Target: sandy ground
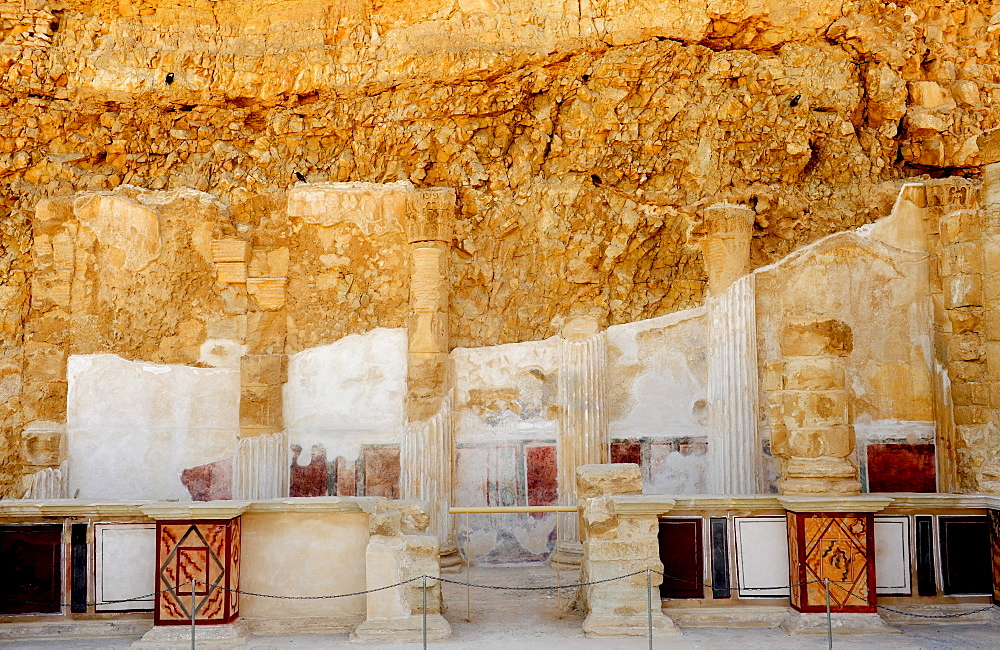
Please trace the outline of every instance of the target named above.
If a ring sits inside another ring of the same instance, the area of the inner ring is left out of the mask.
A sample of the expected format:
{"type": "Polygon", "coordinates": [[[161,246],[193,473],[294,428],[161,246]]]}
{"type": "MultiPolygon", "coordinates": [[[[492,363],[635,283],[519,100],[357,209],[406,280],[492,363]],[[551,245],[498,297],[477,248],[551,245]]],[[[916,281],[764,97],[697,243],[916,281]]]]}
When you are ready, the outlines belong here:
{"type": "MultiPolygon", "coordinates": [[[[648,648],[648,639],[586,639],[582,632],[583,614],[566,610],[567,602],[563,600],[561,613],[554,592],[472,589],[471,594],[471,622],[466,621],[466,587],[445,584],[444,590],[447,610],[445,614],[453,629],[450,640],[429,644],[436,648],[648,648]]],[[[834,648],[1000,648],[1000,628],[987,624],[952,624],[899,626],[904,634],[877,636],[835,636],[834,648]]],[[[826,648],[826,636],[789,636],[782,629],[740,628],[702,628],[684,627],[682,637],[654,639],[654,648],[756,648],[781,649],[826,648]]],[[[556,573],[547,567],[473,568],[472,582],[482,584],[523,586],[556,584],[556,573]]],[[[259,650],[294,647],[317,648],[356,647],[343,635],[324,635],[256,636],[247,647],[259,650]]],[[[3,647],[103,649],[128,647],[136,636],[87,640],[32,641],[0,643],[3,647]]],[[[562,572],[563,583],[577,579],[575,573],[562,572]]],[[[457,574],[445,574],[446,578],[465,581],[465,572],[457,574]]],[[[418,648],[421,644],[398,644],[398,648],[418,648]]]]}

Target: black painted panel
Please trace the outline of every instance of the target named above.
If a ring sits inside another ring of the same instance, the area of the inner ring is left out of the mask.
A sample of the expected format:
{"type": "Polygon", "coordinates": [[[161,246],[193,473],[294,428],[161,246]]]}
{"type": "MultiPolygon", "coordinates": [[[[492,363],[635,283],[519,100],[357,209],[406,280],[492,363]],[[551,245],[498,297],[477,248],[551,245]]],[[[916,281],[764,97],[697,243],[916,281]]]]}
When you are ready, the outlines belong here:
{"type": "Polygon", "coordinates": [[[712,563],[712,586],[714,599],[726,599],[731,598],[727,526],[728,522],[727,518],[711,518],[710,524],[712,563]]]}
{"type": "Polygon", "coordinates": [[[933,524],[931,516],[916,516],[916,553],[918,596],[932,597],[937,595],[937,590],[934,563],[934,553],[933,524]]]}
{"type": "Polygon", "coordinates": [[[992,574],[989,526],[987,518],[983,516],[941,517],[939,521],[943,583],[943,593],[947,595],[954,594],[990,594],[992,590],[992,574]]]}
{"type": "Polygon", "coordinates": [[[61,595],[61,546],[62,526],[58,524],[39,525],[0,525],[0,614],[43,613],[56,613],[60,611],[61,595]]]}
{"type": "Polygon", "coordinates": [[[704,598],[704,561],[701,531],[702,519],[672,519],[660,521],[659,536],[660,559],[664,566],[664,578],[660,588],[661,598],[704,598]]]}
{"type": "Polygon", "coordinates": [[[87,613],[88,560],[87,532],[88,524],[71,524],[71,613],[87,613]]]}

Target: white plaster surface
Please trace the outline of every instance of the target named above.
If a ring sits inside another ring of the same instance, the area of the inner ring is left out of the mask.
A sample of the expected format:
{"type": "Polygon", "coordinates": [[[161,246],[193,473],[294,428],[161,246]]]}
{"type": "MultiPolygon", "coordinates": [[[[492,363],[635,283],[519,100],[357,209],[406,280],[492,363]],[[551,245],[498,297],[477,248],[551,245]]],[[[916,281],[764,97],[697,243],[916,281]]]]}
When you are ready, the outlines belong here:
{"type": "MultiPolygon", "coordinates": [[[[453,395],[454,432],[456,447],[454,505],[467,506],[528,505],[524,451],[529,443],[556,444],[558,437],[557,399],[558,393],[559,339],[554,337],[546,340],[477,348],[457,348],[451,354],[455,384],[453,395]]],[[[518,514],[473,515],[470,520],[473,562],[498,563],[544,560],[550,546],[549,538],[555,524],[554,519],[518,514]]],[[[466,547],[465,518],[455,519],[461,546],[466,547]]]]}
{"type": "MultiPolygon", "coordinates": [[[[911,437],[933,419],[932,389],[933,331],[933,305],[928,289],[928,256],[924,253],[894,248],[855,231],[832,234],[797,250],[779,262],[757,270],[758,357],[762,366],[780,359],[779,336],[782,321],[807,315],[819,318],[836,318],[852,329],[853,350],[846,360],[846,381],[851,400],[853,421],[872,426],[860,429],[858,454],[863,454],[865,438],[904,434],[911,437]]],[[[769,439],[769,429],[761,437],[769,439]]]]}
{"type": "Polygon", "coordinates": [[[759,596],[788,596],[790,592],[789,587],[789,562],[786,517],[735,517],[736,535],[738,585],[740,598],[759,596]]]}
{"type": "Polygon", "coordinates": [[[130,599],[151,594],[156,590],[156,539],[155,524],[96,524],[94,528],[95,540],[95,576],[97,611],[149,611],[153,609],[154,599],[115,603],[106,601],[130,599]]]}
{"type": "Polygon", "coordinates": [[[240,374],[238,370],[167,365],[125,360],[115,355],[72,355],[68,362],[67,438],[70,463],[70,493],[83,498],[148,499],[190,499],[190,495],[179,479],[184,469],[230,457],[239,431],[240,374]]]}
{"type": "Polygon", "coordinates": [[[667,444],[650,444],[650,457],[648,467],[643,467],[643,492],[647,494],[698,494],[706,492],[707,455],[703,454],[685,454],[671,450],[667,444]]]}
{"type": "Polygon", "coordinates": [[[362,444],[401,443],[405,421],[405,406],[407,367],[407,334],[405,329],[377,328],[364,334],[347,336],[332,344],[309,349],[290,356],[288,364],[288,380],[284,387],[284,420],[291,444],[300,444],[305,451],[300,463],[308,462],[308,449],[315,444],[323,444],[329,460],[342,456],[349,460],[357,459],[362,444]]]}
{"type": "Polygon", "coordinates": [[[640,437],[668,438],[689,437],[707,437],[708,431],[706,400],[708,331],[705,308],[698,308],[651,319],[609,327],[606,333],[609,352],[608,370],[610,398],[609,434],[612,439],[640,437]]]}
{"type": "Polygon", "coordinates": [[[455,381],[454,394],[455,434],[457,442],[510,441],[514,439],[556,438],[557,422],[553,408],[557,399],[558,339],[552,338],[541,341],[517,343],[479,348],[457,348],[450,353],[455,381]]]}
{"type": "Polygon", "coordinates": [[[909,595],[911,591],[911,581],[909,517],[898,517],[876,516],[874,520],[876,578],[876,593],[888,595],[909,595]]]}
{"type": "MultiPolygon", "coordinates": [[[[369,538],[368,515],[348,513],[262,513],[242,516],[241,590],[280,596],[327,596],[363,591],[366,587],[366,548],[369,538]]],[[[295,600],[263,598],[245,595],[240,596],[241,616],[246,619],[266,619],[365,616],[365,595],[331,599],[295,600]]]]}

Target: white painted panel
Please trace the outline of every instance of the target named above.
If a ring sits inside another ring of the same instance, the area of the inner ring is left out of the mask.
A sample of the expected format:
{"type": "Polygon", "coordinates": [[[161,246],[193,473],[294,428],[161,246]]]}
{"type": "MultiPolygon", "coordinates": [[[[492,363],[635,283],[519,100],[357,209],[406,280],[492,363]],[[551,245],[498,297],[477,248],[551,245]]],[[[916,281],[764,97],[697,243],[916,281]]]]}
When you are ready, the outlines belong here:
{"type": "Polygon", "coordinates": [[[786,517],[736,517],[734,520],[736,531],[738,585],[740,597],[781,596],[789,596],[789,561],[786,517]]]}
{"type": "Polygon", "coordinates": [[[312,348],[290,355],[288,365],[288,379],[283,388],[283,417],[290,443],[302,446],[307,455],[300,462],[309,463],[308,450],[315,444],[322,444],[330,462],[340,455],[351,461],[358,458],[362,445],[400,443],[405,425],[405,399],[407,387],[407,334],[405,329],[377,328],[365,333],[349,335],[331,344],[312,348]]]}
{"type": "Polygon", "coordinates": [[[127,599],[154,593],[155,589],[156,566],[155,562],[156,546],[155,524],[96,524],[95,531],[97,611],[153,610],[154,599],[125,602],[106,602],[127,599]]]}
{"type": "Polygon", "coordinates": [[[184,469],[232,457],[239,429],[240,372],[236,369],[204,368],[130,361],[111,354],[70,356],[68,361],[67,440],[71,470],[69,493],[84,498],[124,499],[190,499],[191,495],[179,478],[184,469]]]}
{"type": "Polygon", "coordinates": [[[911,595],[911,575],[909,521],[909,517],[876,517],[874,525],[876,577],[876,594],[911,595]]]}

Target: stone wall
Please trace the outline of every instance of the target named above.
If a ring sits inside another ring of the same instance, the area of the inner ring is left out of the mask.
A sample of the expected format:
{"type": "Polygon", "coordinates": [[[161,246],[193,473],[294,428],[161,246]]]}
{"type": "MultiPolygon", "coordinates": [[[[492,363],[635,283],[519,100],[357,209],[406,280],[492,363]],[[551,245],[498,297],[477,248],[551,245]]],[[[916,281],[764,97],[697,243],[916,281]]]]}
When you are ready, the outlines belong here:
{"type": "MultiPolygon", "coordinates": [[[[603,309],[613,325],[699,305],[707,282],[699,251],[687,238],[699,225],[699,207],[724,200],[751,205],[756,213],[750,264],[760,266],[819,236],[870,221],[888,211],[901,178],[918,174],[976,174],[978,132],[1000,124],[1000,15],[987,0],[918,1],[898,6],[871,1],[817,0],[806,4],[717,2],[689,6],[677,1],[596,3],[477,0],[412,2],[216,3],[3,0],[0,7],[0,303],[5,316],[0,344],[0,473],[7,492],[34,452],[21,446],[22,390],[42,389],[26,374],[28,291],[37,271],[29,261],[30,214],[40,199],[119,187],[210,190],[233,216],[231,237],[281,227],[289,217],[279,196],[301,172],[309,181],[400,181],[457,188],[459,206],[452,250],[451,344],[470,346],[544,338],[559,331],[559,319],[578,303],[603,309]]],[[[379,253],[404,244],[390,237],[367,239],[343,224],[330,241],[331,269],[320,282],[341,309],[316,315],[306,287],[287,287],[291,321],[265,312],[256,317],[260,331],[285,332],[296,351],[378,326],[401,327],[405,318],[406,295],[379,253]]],[[[265,302],[282,277],[284,249],[298,245],[269,239],[246,269],[258,279],[246,288],[265,302]]]]}

